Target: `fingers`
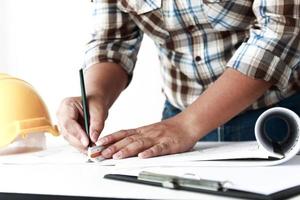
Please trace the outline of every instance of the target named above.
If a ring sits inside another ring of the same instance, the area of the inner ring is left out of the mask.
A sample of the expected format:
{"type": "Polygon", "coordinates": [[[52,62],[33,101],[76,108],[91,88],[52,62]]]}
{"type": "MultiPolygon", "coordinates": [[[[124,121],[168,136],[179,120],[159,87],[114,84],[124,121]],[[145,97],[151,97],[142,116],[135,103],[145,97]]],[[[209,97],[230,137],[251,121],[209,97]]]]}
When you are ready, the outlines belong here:
{"type": "MultiPolygon", "coordinates": [[[[82,151],[82,149],[86,149],[89,144],[89,140],[83,127],[83,111],[81,103],[81,97],[70,97],[72,98],[67,98],[63,100],[58,110],[57,115],[59,126],[61,133],[66,140],[73,146],[82,151]]],[[[96,104],[97,100],[93,100],[92,103],[89,103],[90,113],[90,128],[91,138],[93,142],[97,141],[99,135],[102,130],[104,125],[104,121],[106,117],[103,111],[104,110],[101,105],[96,104]]]]}
{"type": "MultiPolygon", "coordinates": [[[[138,134],[134,134],[127,137],[125,137],[119,141],[110,146],[103,151],[102,154],[105,158],[109,158],[112,157],[115,159],[119,159],[136,155],[140,152],[152,146],[153,142],[150,138],[142,137],[138,134]]],[[[126,135],[125,131],[123,131],[119,133],[119,137],[121,134],[122,136],[126,135]]]]}
{"type": "Polygon", "coordinates": [[[93,143],[96,143],[100,134],[104,127],[104,122],[105,120],[103,116],[103,113],[94,107],[90,106],[90,131],[90,136],[93,143]]]}
{"type": "Polygon", "coordinates": [[[107,115],[107,109],[104,105],[103,100],[101,97],[93,96],[88,96],[89,110],[90,120],[89,124],[90,124],[89,130],[91,139],[93,143],[96,143],[97,140],[104,127],[104,123],[106,119],[107,115]]]}
{"type": "Polygon", "coordinates": [[[106,158],[122,159],[123,158],[139,155],[140,158],[147,158],[157,156],[164,155],[172,153],[171,144],[172,140],[164,138],[157,138],[153,137],[154,133],[153,131],[149,131],[145,132],[138,129],[132,129],[130,130],[123,130],[113,134],[107,136],[100,139],[98,143],[102,142],[101,145],[105,145],[112,144],[102,151],[102,155],[106,158]]]}
{"type": "Polygon", "coordinates": [[[125,146],[133,142],[138,138],[136,134],[137,132],[134,130],[123,130],[118,132],[117,132],[104,137],[100,139],[97,143],[97,145],[108,146],[105,150],[102,151],[102,155],[106,158],[110,158],[118,151],[125,146]]]}
{"type": "Polygon", "coordinates": [[[148,148],[152,146],[153,145],[153,141],[152,141],[148,138],[141,138],[120,148],[120,150],[116,152],[113,156],[114,159],[120,159],[129,157],[137,155],[139,152],[143,151],[148,148]]]}
{"type": "Polygon", "coordinates": [[[73,98],[67,98],[62,101],[56,114],[59,121],[64,121],[67,119],[74,119],[74,120],[78,119],[79,115],[82,115],[83,117],[82,107],[81,109],[80,99],[75,97],[73,98]]]}
{"type": "Polygon", "coordinates": [[[157,130],[156,124],[155,127],[146,130],[147,127],[142,127],[137,129],[125,130],[120,131],[109,135],[102,138],[96,143],[99,145],[105,145],[109,147],[102,151],[102,155],[106,158],[122,159],[123,158],[139,155],[139,157],[143,158],[147,158],[162,155],[169,154],[171,151],[169,143],[173,140],[167,139],[170,137],[165,137],[162,135],[156,138],[156,134],[157,135],[163,131],[157,130]]]}
{"type": "Polygon", "coordinates": [[[161,143],[157,144],[146,150],[138,154],[139,157],[142,158],[148,158],[158,156],[166,155],[171,153],[171,151],[170,144],[165,142],[166,143],[161,143]]]}
{"type": "Polygon", "coordinates": [[[122,130],[112,134],[105,136],[102,138],[101,138],[97,141],[97,145],[108,145],[116,142],[134,134],[135,134],[139,133],[136,131],[138,130],[132,129],[128,130],[122,130]]]}
{"type": "Polygon", "coordinates": [[[86,147],[88,144],[88,139],[85,133],[82,128],[78,122],[79,117],[80,118],[82,110],[77,98],[68,98],[64,100],[63,100],[57,113],[58,121],[61,132],[61,133],[66,140],[75,147],[82,148],[86,147]]]}
{"type": "Polygon", "coordinates": [[[102,155],[106,158],[120,159],[137,155],[141,158],[147,158],[164,155],[183,152],[188,150],[193,147],[198,140],[186,134],[185,133],[185,129],[177,125],[179,121],[176,120],[172,121],[168,121],[157,123],[147,126],[136,129],[126,130],[120,131],[102,138],[96,143],[107,146],[107,148],[102,151],[102,155]]]}
{"type": "Polygon", "coordinates": [[[79,149],[84,149],[88,146],[89,142],[89,140],[85,132],[81,127],[75,120],[69,120],[71,119],[64,121],[62,125],[60,126],[61,128],[61,133],[66,140],[73,146],[74,146],[79,149]]]}

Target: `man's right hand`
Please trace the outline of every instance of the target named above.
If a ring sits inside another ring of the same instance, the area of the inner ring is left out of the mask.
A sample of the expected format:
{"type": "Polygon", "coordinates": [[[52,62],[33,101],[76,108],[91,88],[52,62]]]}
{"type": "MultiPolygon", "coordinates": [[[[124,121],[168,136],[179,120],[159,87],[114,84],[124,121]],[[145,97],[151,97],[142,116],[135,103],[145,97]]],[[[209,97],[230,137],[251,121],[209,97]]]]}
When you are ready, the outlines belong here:
{"type": "MultiPolygon", "coordinates": [[[[60,131],[63,136],[69,143],[80,151],[86,153],[86,150],[89,144],[89,140],[85,131],[84,124],[83,110],[81,97],[71,97],[63,100],[61,103],[57,113],[58,122],[60,131]]],[[[90,134],[91,140],[94,144],[96,142],[100,134],[103,129],[105,120],[107,118],[108,110],[103,102],[103,98],[99,97],[88,96],[88,101],[90,120],[90,134]]]]}
{"type": "MultiPolygon", "coordinates": [[[[108,113],[110,107],[128,83],[128,76],[126,71],[118,64],[107,62],[109,63],[98,63],[88,68],[85,73],[85,83],[90,119],[90,135],[92,143],[96,143],[100,134],[103,129],[105,120],[106,120],[108,113]]],[[[81,97],[70,97],[63,100],[57,112],[58,124],[62,135],[69,143],[81,151],[86,152],[89,142],[84,126],[84,117],[81,97]]]]}

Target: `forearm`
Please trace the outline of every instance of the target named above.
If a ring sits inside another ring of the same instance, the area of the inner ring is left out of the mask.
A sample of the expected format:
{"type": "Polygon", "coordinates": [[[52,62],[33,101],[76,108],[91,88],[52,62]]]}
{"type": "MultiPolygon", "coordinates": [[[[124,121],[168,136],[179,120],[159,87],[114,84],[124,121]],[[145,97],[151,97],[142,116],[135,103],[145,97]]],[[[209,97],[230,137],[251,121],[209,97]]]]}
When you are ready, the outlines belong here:
{"type": "Polygon", "coordinates": [[[183,112],[179,116],[186,125],[190,128],[190,132],[200,139],[212,130],[225,123],[245,109],[260,97],[272,84],[262,80],[255,80],[244,75],[232,69],[227,69],[223,75],[210,87],[191,105],[183,112]]]}
{"type": "Polygon", "coordinates": [[[87,70],[85,74],[86,84],[86,88],[87,96],[91,98],[92,97],[101,97],[108,109],[110,107],[122,91],[126,86],[128,82],[128,76],[124,69],[117,64],[113,63],[99,63],[92,66],[87,70]]]}

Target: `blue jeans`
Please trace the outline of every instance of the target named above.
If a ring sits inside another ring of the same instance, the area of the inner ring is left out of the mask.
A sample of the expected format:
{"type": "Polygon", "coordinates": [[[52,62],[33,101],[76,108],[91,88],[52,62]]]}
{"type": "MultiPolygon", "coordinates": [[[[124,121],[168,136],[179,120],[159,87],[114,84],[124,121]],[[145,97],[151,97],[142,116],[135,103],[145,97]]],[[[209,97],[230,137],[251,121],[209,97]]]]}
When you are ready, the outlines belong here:
{"type": "MultiPolygon", "coordinates": [[[[202,137],[201,141],[248,141],[255,140],[255,136],[254,129],[256,121],[261,114],[265,111],[271,107],[263,108],[255,110],[251,110],[243,113],[235,117],[225,124],[219,127],[211,132],[203,138],[202,137]]],[[[298,93],[281,101],[272,107],[278,106],[287,108],[293,111],[300,116],[300,93],[298,93]]],[[[275,140],[279,140],[283,137],[282,135],[282,131],[286,130],[286,124],[274,121],[274,122],[266,124],[268,132],[272,132],[272,136],[275,140]]],[[[163,111],[163,115],[162,119],[166,119],[176,115],[181,112],[181,110],[173,106],[170,102],[166,101],[165,106],[163,111]]]]}

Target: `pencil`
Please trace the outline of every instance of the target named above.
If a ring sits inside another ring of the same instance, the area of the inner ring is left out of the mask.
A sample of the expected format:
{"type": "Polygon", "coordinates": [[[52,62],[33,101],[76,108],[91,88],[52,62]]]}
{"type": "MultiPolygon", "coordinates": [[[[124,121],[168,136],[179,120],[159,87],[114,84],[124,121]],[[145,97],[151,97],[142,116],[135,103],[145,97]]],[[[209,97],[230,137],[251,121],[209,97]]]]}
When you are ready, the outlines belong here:
{"type": "Polygon", "coordinates": [[[90,121],[87,99],[85,88],[84,78],[83,73],[83,69],[81,69],[79,70],[80,80],[81,90],[82,104],[84,116],[84,121],[85,129],[87,136],[89,140],[89,147],[91,146],[91,142],[89,128],[89,121],[90,121]]]}

